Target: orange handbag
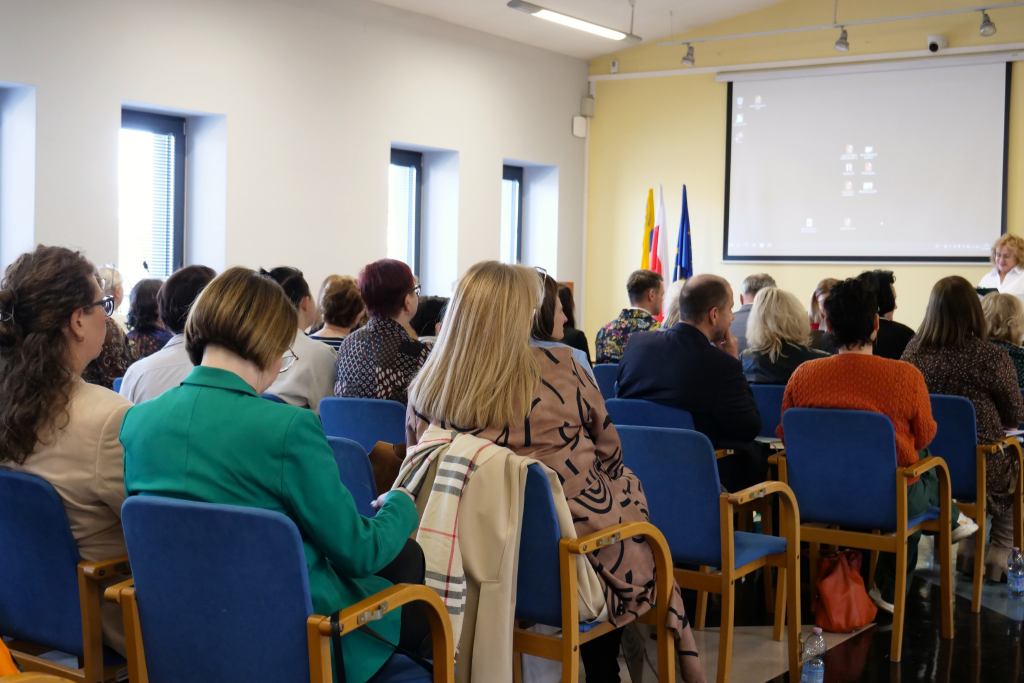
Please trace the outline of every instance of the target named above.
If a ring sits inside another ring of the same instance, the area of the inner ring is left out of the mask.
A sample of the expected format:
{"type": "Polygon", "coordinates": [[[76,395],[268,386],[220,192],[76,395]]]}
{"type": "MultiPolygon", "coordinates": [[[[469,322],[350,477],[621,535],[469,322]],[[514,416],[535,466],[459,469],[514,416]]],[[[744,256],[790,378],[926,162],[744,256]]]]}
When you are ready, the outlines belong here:
{"type": "Polygon", "coordinates": [[[860,551],[848,549],[833,553],[823,555],[817,585],[817,595],[812,606],[815,617],[815,623],[824,630],[839,633],[855,631],[872,622],[877,614],[877,608],[867,594],[860,572],[862,557],[860,551]]]}

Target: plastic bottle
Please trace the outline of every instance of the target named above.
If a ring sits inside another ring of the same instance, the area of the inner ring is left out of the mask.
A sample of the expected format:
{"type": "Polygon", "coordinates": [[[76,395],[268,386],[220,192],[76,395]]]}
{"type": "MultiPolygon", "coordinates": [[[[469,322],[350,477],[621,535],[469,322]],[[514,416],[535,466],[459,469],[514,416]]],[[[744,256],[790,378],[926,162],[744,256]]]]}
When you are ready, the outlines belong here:
{"type": "Polygon", "coordinates": [[[1007,584],[1010,598],[1015,599],[1024,598],[1024,559],[1021,554],[1019,548],[1014,547],[1008,559],[1007,584]]]}
{"type": "Polygon", "coordinates": [[[804,661],[800,683],[824,683],[824,659],[826,651],[826,647],[821,628],[815,627],[812,634],[808,637],[804,644],[804,661]]]}

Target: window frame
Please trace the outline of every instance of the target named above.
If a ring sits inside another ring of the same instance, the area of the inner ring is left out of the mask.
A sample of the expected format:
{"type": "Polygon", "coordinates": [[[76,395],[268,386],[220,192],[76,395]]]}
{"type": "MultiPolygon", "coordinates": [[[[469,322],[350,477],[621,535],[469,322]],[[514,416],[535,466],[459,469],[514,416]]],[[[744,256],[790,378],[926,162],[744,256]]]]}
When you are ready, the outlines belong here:
{"type": "Polygon", "coordinates": [[[413,262],[410,266],[416,279],[420,277],[421,244],[422,226],[422,197],[423,175],[423,154],[420,152],[391,148],[390,165],[412,168],[416,169],[414,223],[413,246],[413,262]]]}
{"type": "Polygon", "coordinates": [[[140,130],[163,135],[173,135],[175,140],[174,157],[174,199],[173,250],[171,268],[172,273],[184,266],[185,242],[185,186],[186,178],[185,167],[186,163],[185,132],[186,119],[182,117],[127,109],[122,109],[121,128],[140,130]]]}
{"type": "Polygon", "coordinates": [[[524,167],[505,164],[503,168],[502,180],[518,181],[518,191],[517,224],[515,228],[516,236],[516,251],[514,258],[516,264],[522,264],[523,228],[523,212],[524,178],[524,167]]]}

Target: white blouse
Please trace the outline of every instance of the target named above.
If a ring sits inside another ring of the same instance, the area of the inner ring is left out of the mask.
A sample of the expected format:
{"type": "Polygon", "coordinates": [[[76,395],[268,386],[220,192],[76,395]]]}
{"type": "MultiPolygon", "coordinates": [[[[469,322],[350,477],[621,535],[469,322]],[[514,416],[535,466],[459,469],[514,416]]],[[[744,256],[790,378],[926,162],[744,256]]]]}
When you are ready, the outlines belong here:
{"type": "Polygon", "coordinates": [[[1019,296],[1024,295],[1024,278],[1020,277],[1024,274],[1024,268],[1019,264],[1006,274],[1001,283],[998,271],[995,267],[982,278],[978,285],[979,288],[996,288],[999,292],[1014,294],[1019,296]]]}

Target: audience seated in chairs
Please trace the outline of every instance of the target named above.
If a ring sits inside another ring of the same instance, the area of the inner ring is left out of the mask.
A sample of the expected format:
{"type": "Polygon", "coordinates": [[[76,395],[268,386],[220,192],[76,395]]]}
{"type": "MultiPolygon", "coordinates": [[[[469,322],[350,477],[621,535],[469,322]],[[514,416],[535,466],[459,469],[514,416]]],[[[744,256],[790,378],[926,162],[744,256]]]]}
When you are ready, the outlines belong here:
{"type": "MultiPolygon", "coordinates": [[[[541,308],[542,287],[533,269],[484,261],[473,266],[460,280],[435,349],[410,388],[408,419],[409,445],[416,444],[432,424],[468,432],[543,463],[558,473],[579,536],[625,521],[648,521],[640,482],[623,463],[620,442],[596,384],[580,366],[571,349],[560,345],[544,349],[529,344],[535,309],[541,308]],[[593,491],[600,490],[600,503],[593,491]]],[[[649,611],[654,575],[654,556],[644,543],[627,543],[612,551],[617,561],[608,563],[601,552],[587,555],[604,584],[610,620],[618,627],[649,611]]],[[[618,681],[617,658],[621,629],[597,638],[581,648],[588,681],[618,681]]],[[[703,681],[703,674],[680,595],[676,589],[670,597],[670,629],[675,637],[685,681],[703,681]]]]}
{"type": "MultiPolygon", "coordinates": [[[[898,464],[904,467],[912,465],[927,453],[920,454],[935,436],[937,427],[932,417],[928,388],[920,371],[908,363],[872,356],[872,343],[878,331],[878,307],[873,288],[859,279],[848,279],[833,286],[824,304],[827,325],[839,349],[838,355],[801,365],[792,375],[786,389],[783,402],[783,412],[793,407],[861,410],[884,414],[893,422],[898,464]]],[[[875,571],[875,587],[869,592],[876,605],[892,614],[894,609],[896,556],[891,553],[881,553],[875,571]]],[[[938,505],[938,480],[933,471],[928,471],[909,486],[907,494],[907,518],[914,518],[924,513],[928,507],[938,505]]],[[[954,543],[973,534],[978,527],[954,506],[952,511],[954,543]]],[[[907,585],[909,589],[917,563],[917,547],[921,536],[917,533],[908,538],[907,585]]],[[[822,458],[828,458],[828,444],[822,444],[822,458]]],[[[784,439],[783,426],[777,427],[777,435],[784,439]]]]}
{"type": "Polygon", "coordinates": [[[734,312],[734,319],[730,326],[732,334],[738,340],[738,349],[741,354],[748,348],[747,337],[748,321],[755,298],[758,292],[767,287],[777,287],[776,282],[770,275],[761,273],[749,276],[743,280],[741,287],[740,300],[741,305],[740,309],[734,312]]]}
{"type": "MultiPolygon", "coordinates": [[[[319,299],[319,314],[322,318],[322,326],[315,332],[309,335],[311,339],[323,342],[336,351],[358,322],[365,310],[357,281],[352,276],[331,276],[326,282],[319,299]]],[[[334,372],[332,367],[331,376],[331,395],[333,395],[333,376],[334,372]]]]}
{"type": "Polygon", "coordinates": [[[443,315],[448,302],[448,297],[420,296],[416,314],[410,321],[410,325],[419,341],[432,346],[436,341],[437,336],[441,328],[443,315]]]}
{"type": "Polygon", "coordinates": [[[749,348],[741,352],[740,357],[747,380],[752,383],[769,384],[786,384],[797,367],[806,361],[827,357],[826,353],[809,347],[810,331],[804,311],[795,295],[772,286],[759,290],[754,299],[746,329],[749,348]]]}
{"type": "MultiPolygon", "coordinates": [[[[896,300],[895,277],[891,271],[876,270],[863,272],[857,278],[867,284],[874,290],[879,310],[879,327],[874,343],[872,355],[897,360],[901,358],[906,347],[915,334],[914,329],[893,320],[897,305],[896,300]]],[[[831,338],[827,335],[821,344],[834,347],[831,338]]]]}
{"type": "Polygon", "coordinates": [[[696,430],[706,435],[717,449],[733,449],[736,453],[718,461],[721,483],[730,491],[738,491],[763,481],[768,468],[766,452],[754,441],[762,427],[762,420],[737,352],[737,340],[731,334],[733,294],[728,282],[719,276],[705,274],[689,278],[682,290],[679,301],[680,322],[658,334],[644,333],[634,335],[619,365],[618,398],[642,399],[688,411],[692,414],[696,430]]]}
{"type": "MultiPolygon", "coordinates": [[[[308,560],[310,589],[315,613],[325,615],[350,606],[398,582],[423,583],[422,551],[408,537],[417,525],[417,514],[410,495],[401,489],[387,492],[374,502],[379,514],[372,518],[360,517],[350,493],[340,482],[334,454],[314,413],[259,398],[284,369],[282,357],[294,340],[299,323],[297,307],[277,284],[253,271],[235,267],[214,279],[197,299],[185,327],[186,348],[196,367],[180,386],[129,410],[123,426],[125,489],[130,495],[147,494],[204,502],[249,506],[280,512],[291,518],[301,531],[308,560]]],[[[363,683],[385,664],[393,650],[361,632],[343,639],[347,680],[363,683]]],[[[419,650],[429,632],[423,613],[407,608],[386,614],[373,628],[384,637],[419,650]]]]}
{"type": "Polygon", "coordinates": [[[541,272],[542,293],[540,306],[536,310],[530,338],[530,344],[535,347],[548,349],[557,347],[572,348],[572,354],[578,364],[593,378],[593,374],[586,356],[585,352],[563,343],[564,326],[567,318],[562,307],[561,299],[558,295],[558,283],[546,273],[541,272]]]}
{"type": "Polygon", "coordinates": [[[299,269],[287,267],[279,267],[267,272],[261,270],[261,275],[271,278],[281,286],[298,312],[298,326],[295,337],[290,348],[295,360],[289,373],[283,374],[269,387],[268,391],[290,405],[311,409],[318,414],[320,401],[324,398],[333,395],[333,380],[336,355],[329,346],[309,338],[304,331],[316,321],[316,303],[312,298],[309,286],[299,269]]]}
{"type": "Polygon", "coordinates": [[[1024,340],[1024,305],[1017,296],[996,292],[992,292],[984,297],[981,302],[988,328],[989,341],[1007,352],[1016,369],[1018,385],[1024,388],[1024,349],[1021,345],[1024,340]]]}
{"type": "Polygon", "coordinates": [[[827,331],[825,322],[823,305],[829,294],[831,287],[840,281],[834,278],[825,278],[818,283],[812,293],[807,314],[811,330],[811,348],[816,348],[831,354],[836,354],[836,349],[830,346],[820,344],[827,331]]]}
{"type": "Polygon", "coordinates": [[[597,334],[595,346],[596,364],[619,362],[631,335],[636,332],[659,329],[659,324],[655,317],[661,314],[665,288],[661,274],[645,269],[632,272],[627,281],[627,291],[630,307],[622,310],[617,318],[600,329],[597,334]]]}
{"type": "Polygon", "coordinates": [[[202,290],[217,275],[211,267],[192,265],[177,270],[163,284],[158,293],[157,299],[159,315],[164,328],[173,335],[163,348],[152,355],[133,364],[126,370],[119,393],[133,403],[139,403],[157,397],[165,391],[180,384],[191,371],[193,366],[185,348],[183,332],[189,309],[202,290]]]}
{"type": "Polygon", "coordinates": [[[138,282],[132,290],[128,315],[129,332],[127,338],[136,346],[140,359],[145,358],[160,350],[173,335],[163,327],[159,317],[158,302],[158,293],[162,285],[160,279],[148,278],[138,282]]]}
{"type": "Polygon", "coordinates": [[[573,291],[565,283],[558,283],[558,296],[566,322],[563,327],[562,342],[571,347],[581,351],[585,354],[588,365],[592,365],[589,343],[584,332],[576,328],[575,305],[573,297],[573,291]]]}
{"type": "Polygon", "coordinates": [[[411,270],[405,263],[392,259],[383,259],[367,265],[360,273],[358,280],[360,291],[370,319],[366,325],[349,335],[338,350],[334,394],[341,397],[387,399],[406,404],[409,384],[426,360],[430,352],[430,346],[410,337],[405,328],[417,312],[419,289],[411,270]]]}
{"type": "MultiPolygon", "coordinates": [[[[124,415],[132,404],[108,389],[85,383],[80,377],[87,364],[99,354],[108,331],[107,324],[114,300],[103,295],[95,267],[79,253],[60,247],[41,246],[21,256],[7,269],[0,293],[0,422],[6,426],[0,436],[0,466],[39,477],[51,483],[60,496],[83,561],[99,561],[127,555],[119,514],[126,495],[123,480],[123,449],[118,437],[124,415]]],[[[120,610],[114,604],[104,603],[102,609],[104,642],[124,656],[125,640],[120,610]]],[[[5,548],[2,552],[17,552],[17,548],[5,548]]]]}
{"type": "MultiPolygon", "coordinates": [[[[1003,441],[1005,428],[1015,428],[1024,421],[1024,407],[1015,366],[1005,349],[986,341],[986,319],[974,287],[960,275],[940,279],[932,289],[923,323],[904,353],[903,360],[913,364],[923,375],[929,393],[960,396],[970,399],[975,407],[978,444],[989,444],[1003,441]]],[[[987,574],[991,580],[998,581],[1005,576],[1008,556],[1013,545],[1012,487],[1017,477],[1017,462],[1010,452],[999,451],[988,456],[986,462],[986,507],[993,517],[989,550],[986,558],[987,574]]],[[[974,537],[964,540],[957,552],[957,567],[968,574],[973,566],[974,537]]],[[[1009,299],[1013,295],[996,294],[1009,299]]]]}

